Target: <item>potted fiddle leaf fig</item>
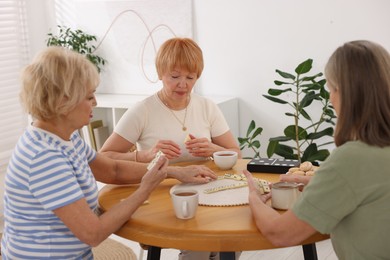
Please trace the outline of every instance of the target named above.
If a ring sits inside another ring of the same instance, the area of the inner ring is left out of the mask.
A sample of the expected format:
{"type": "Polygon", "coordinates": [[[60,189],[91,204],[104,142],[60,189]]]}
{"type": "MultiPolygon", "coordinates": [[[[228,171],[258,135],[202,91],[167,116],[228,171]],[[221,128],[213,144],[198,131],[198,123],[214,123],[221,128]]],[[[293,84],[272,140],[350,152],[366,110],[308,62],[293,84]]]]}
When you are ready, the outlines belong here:
{"type": "Polygon", "coordinates": [[[295,73],[288,73],[277,69],[276,73],[284,79],[282,80],[274,80],[276,87],[268,89],[268,95],[262,95],[269,100],[288,107],[289,109],[284,113],[291,121],[285,128],[283,134],[269,139],[269,144],[267,148],[267,156],[271,157],[275,154],[288,159],[295,159],[301,162],[306,161],[314,162],[323,161],[327,158],[330,153],[329,150],[324,148],[325,146],[333,143],[334,121],[336,117],[332,106],[329,99],[330,95],[325,86],[326,80],[322,77],[324,73],[319,73],[312,75],[307,75],[312,68],[313,59],[307,59],[295,68],[295,73]],[[314,109],[318,104],[321,108],[320,111],[314,109]],[[288,98],[281,98],[286,95],[288,98]]]}
{"type": "Polygon", "coordinates": [[[46,43],[47,46],[62,46],[73,50],[86,56],[97,68],[99,72],[100,72],[107,61],[103,58],[95,54],[96,47],[93,43],[97,40],[96,36],[88,34],[83,31],[79,29],[73,30],[64,26],[57,26],[59,30],[57,36],[52,33],[47,33],[48,37],[46,43]]]}

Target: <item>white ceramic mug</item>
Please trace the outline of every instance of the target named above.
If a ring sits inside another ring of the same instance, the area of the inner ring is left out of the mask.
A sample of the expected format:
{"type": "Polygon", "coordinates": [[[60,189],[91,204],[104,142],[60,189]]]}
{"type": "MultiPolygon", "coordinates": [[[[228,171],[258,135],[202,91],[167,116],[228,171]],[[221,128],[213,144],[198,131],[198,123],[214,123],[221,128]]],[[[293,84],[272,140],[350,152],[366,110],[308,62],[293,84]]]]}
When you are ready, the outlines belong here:
{"type": "Polygon", "coordinates": [[[299,187],[304,184],[302,184],[285,182],[279,182],[272,184],[271,194],[272,192],[271,203],[273,208],[283,210],[287,210],[291,208],[292,207],[299,196],[301,192],[299,191],[299,187]]]}
{"type": "Polygon", "coordinates": [[[226,170],[230,169],[236,164],[238,155],[237,152],[233,151],[219,151],[213,153],[213,158],[216,165],[222,170],[226,170]]]}
{"type": "Polygon", "coordinates": [[[196,190],[188,189],[179,189],[171,192],[171,196],[174,209],[176,217],[180,219],[188,219],[193,218],[196,214],[197,209],[198,207],[199,199],[199,195],[197,191],[196,190]]]}

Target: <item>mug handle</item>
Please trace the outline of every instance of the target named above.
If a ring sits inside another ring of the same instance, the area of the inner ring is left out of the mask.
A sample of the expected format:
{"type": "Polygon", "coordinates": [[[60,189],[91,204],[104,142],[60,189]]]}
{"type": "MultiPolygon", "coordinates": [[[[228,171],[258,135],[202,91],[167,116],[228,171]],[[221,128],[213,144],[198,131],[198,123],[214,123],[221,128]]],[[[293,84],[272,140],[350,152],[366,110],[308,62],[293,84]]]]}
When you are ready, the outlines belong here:
{"type": "Polygon", "coordinates": [[[188,207],[188,203],[187,201],[183,201],[182,206],[183,217],[186,218],[189,216],[188,207]]]}

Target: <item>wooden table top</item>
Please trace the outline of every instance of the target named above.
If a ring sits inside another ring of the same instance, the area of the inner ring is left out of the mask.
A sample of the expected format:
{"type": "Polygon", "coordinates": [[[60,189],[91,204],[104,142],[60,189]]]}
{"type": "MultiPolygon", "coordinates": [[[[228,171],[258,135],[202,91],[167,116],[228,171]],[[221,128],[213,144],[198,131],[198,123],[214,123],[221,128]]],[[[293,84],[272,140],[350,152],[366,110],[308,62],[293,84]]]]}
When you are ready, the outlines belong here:
{"type": "MultiPolygon", "coordinates": [[[[169,193],[170,188],[179,182],[173,179],[168,179],[163,181],[148,199],[149,203],[141,206],[116,234],[124,238],[145,244],[163,248],[172,248],[199,251],[214,251],[219,252],[256,250],[277,248],[266,239],[262,235],[254,223],[249,205],[224,207],[199,206],[195,218],[187,220],[176,219],[169,193]]],[[[137,189],[139,185],[105,185],[99,193],[99,203],[101,210],[106,211],[137,189]]],[[[206,161],[175,164],[183,166],[193,164],[203,164],[209,167],[219,175],[230,173],[240,174],[250,160],[240,159],[232,170],[224,171],[219,170],[212,161],[206,161]]],[[[267,180],[271,182],[276,182],[280,179],[278,174],[253,173],[255,177],[267,180]]],[[[310,244],[327,239],[330,236],[317,233],[302,243],[310,244]]]]}

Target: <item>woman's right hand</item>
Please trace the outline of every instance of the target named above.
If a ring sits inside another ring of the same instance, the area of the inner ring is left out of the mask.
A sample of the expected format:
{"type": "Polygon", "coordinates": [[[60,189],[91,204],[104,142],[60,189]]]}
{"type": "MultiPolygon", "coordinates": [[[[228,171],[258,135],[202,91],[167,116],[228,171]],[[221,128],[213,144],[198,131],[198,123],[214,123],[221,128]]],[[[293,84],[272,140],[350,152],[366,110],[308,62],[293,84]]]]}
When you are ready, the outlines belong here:
{"type": "Polygon", "coordinates": [[[247,170],[243,170],[244,175],[246,176],[248,185],[249,193],[249,198],[248,196],[249,202],[250,204],[254,204],[254,205],[261,202],[265,204],[271,197],[271,192],[265,194],[261,194],[261,193],[257,187],[257,186],[254,181],[252,174],[247,170]]]}
{"type": "Polygon", "coordinates": [[[287,182],[303,183],[306,186],[310,181],[312,177],[312,176],[295,175],[293,174],[283,174],[281,175],[280,176],[280,181],[287,182]]]}
{"type": "Polygon", "coordinates": [[[142,178],[141,181],[140,185],[140,189],[144,189],[145,191],[149,193],[153,191],[167,176],[167,169],[169,161],[166,157],[165,155],[161,155],[154,166],[149,170],[148,170],[142,178]]]}
{"type": "Polygon", "coordinates": [[[153,159],[155,154],[159,151],[163,152],[166,157],[170,160],[173,159],[178,158],[181,154],[180,146],[174,142],[170,140],[159,140],[151,150],[150,148],[150,155],[152,155],[154,156],[150,159],[152,160],[153,159]]]}

